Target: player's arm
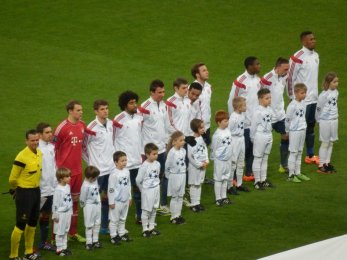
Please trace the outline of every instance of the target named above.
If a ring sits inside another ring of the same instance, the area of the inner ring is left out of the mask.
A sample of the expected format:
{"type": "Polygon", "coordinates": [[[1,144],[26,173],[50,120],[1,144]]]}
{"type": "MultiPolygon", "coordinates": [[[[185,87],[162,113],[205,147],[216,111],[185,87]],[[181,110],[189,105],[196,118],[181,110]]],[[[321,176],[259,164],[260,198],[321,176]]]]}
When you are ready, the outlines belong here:
{"type": "Polygon", "coordinates": [[[169,178],[170,173],[175,171],[176,170],[174,164],[174,153],[170,150],[168,154],[167,158],[165,162],[165,177],[168,178],[169,178]]]}
{"type": "Polygon", "coordinates": [[[26,165],[21,158],[19,154],[14,161],[13,164],[11,172],[9,178],[9,183],[12,189],[16,189],[18,185],[18,179],[21,173],[24,169],[26,165]]]}
{"type": "Polygon", "coordinates": [[[321,93],[318,98],[317,106],[316,109],[315,118],[318,123],[319,123],[320,119],[320,117],[322,110],[327,102],[328,100],[326,95],[325,94],[327,93],[321,93]]]}
{"type": "Polygon", "coordinates": [[[83,208],[85,205],[86,201],[89,188],[88,186],[83,184],[81,188],[81,191],[79,199],[80,201],[80,206],[83,208]]]}
{"type": "Polygon", "coordinates": [[[193,165],[196,168],[201,168],[203,165],[203,163],[198,161],[198,160],[195,159],[193,146],[189,145],[187,146],[189,163],[193,165]]]}
{"type": "Polygon", "coordinates": [[[52,211],[52,220],[53,218],[54,222],[58,222],[59,220],[59,204],[62,199],[63,194],[59,190],[55,190],[53,198],[52,211]]]}
{"type": "Polygon", "coordinates": [[[88,147],[90,140],[90,136],[88,135],[84,135],[83,139],[82,148],[82,157],[84,161],[88,164],[89,164],[89,160],[88,147]]]}
{"type": "Polygon", "coordinates": [[[136,184],[141,192],[142,192],[142,187],[143,187],[142,185],[144,177],[145,171],[147,170],[143,169],[145,168],[141,166],[138,171],[138,173],[136,179],[136,184]]]}
{"type": "Polygon", "coordinates": [[[285,120],[285,129],[286,133],[289,133],[290,126],[293,115],[295,109],[294,106],[290,106],[290,104],[287,108],[285,120]]]}
{"type": "Polygon", "coordinates": [[[117,182],[116,174],[112,173],[114,174],[110,174],[108,183],[108,187],[107,194],[110,208],[115,208],[114,207],[115,203],[115,198],[116,180],[117,182]],[[112,206],[113,204],[113,207],[112,206]]]}
{"type": "Polygon", "coordinates": [[[294,56],[291,56],[289,64],[289,71],[287,81],[287,93],[290,99],[293,99],[294,97],[294,83],[296,80],[303,61],[299,59],[294,56]]]}
{"type": "Polygon", "coordinates": [[[259,114],[257,110],[256,110],[252,117],[250,131],[250,138],[252,142],[254,141],[254,137],[257,129],[257,127],[259,123],[260,113],[259,114]]]}

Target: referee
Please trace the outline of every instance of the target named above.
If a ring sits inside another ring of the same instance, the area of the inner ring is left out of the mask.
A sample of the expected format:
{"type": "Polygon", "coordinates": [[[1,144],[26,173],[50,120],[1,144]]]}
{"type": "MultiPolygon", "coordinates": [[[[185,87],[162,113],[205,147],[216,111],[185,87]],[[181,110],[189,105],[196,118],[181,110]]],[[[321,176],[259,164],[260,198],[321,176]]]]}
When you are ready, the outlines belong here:
{"type": "Polygon", "coordinates": [[[42,167],[42,152],[37,149],[39,141],[39,136],[36,130],[28,130],[26,133],[26,147],[20,152],[18,154],[14,161],[9,180],[10,186],[14,193],[16,208],[16,223],[11,236],[11,248],[10,259],[19,259],[18,254],[19,245],[21,237],[24,231],[25,249],[25,254],[23,259],[34,260],[40,259],[39,255],[33,252],[33,246],[36,226],[39,217],[40,203],[40,190],[39,186],[42,167]]]}

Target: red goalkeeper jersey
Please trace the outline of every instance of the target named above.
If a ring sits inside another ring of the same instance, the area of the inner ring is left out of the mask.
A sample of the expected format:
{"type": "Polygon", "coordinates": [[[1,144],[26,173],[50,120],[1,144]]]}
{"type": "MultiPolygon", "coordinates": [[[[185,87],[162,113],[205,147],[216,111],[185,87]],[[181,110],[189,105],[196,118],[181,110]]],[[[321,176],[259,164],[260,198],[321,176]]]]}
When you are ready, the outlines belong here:
{"type": "Polygon", "coordinates": [[[83,122],[79,120],[75,125],[66,119],[58,125],[54,133],[53,144],[54,142],[56,153],[56,164],[58,168],[65,167],[71,170],[71,176],[82,174],[82,149],[83,139],[85,134],[94,134],[89,130],[88,130],[83,122]]]}

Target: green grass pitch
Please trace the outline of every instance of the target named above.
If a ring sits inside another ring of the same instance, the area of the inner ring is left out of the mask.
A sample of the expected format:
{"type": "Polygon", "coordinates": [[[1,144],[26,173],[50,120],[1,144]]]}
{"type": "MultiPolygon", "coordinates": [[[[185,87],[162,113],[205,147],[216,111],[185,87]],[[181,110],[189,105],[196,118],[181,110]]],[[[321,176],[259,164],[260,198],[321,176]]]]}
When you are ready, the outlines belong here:
{"type": "MultiPolygon", "coordinates": [[[[248,0],[212,1],[203,0],[153,1],[146,0],[110,1],[44,1],[2,0],[0,13],[0,192],[8,191],[8,178],[14,157],[24,146],[24,131],[42,121],[50,122],[54,127],[66,116],[64,107],[69,99],[79,99],[84,107],[84,121],[89,122],[93,119],[92,102],[99,97],[110,100],[110,117],[118,113],[117,100],[119,92],[130,89],[140,94],[141,102],[147,98],[149,82],[158,77],[166,83],[166,97],[173,95],[172,82],[179,75],[191,80],[190,71],[191,65],[201,60],[207,64],[213,89],[212,110],[225,109],[232,81],[244,71],[243,61],[246,56],[258,56],[262,66],[261,74],[269,72],[278,56],[288,57],[301,47],[298,35],[305,30],[313,30],[317,39],[317,50],[320,56],[320,82],[327,71],[336,71],[340,77],[339,122],[339,140],[334,147],[332,159],[339,173],[325,177],[316,173],[314,166],[303,165],[303,171],[313,180],[297,185],[285,182],[285,177],[277,172],[279,162],[278,135],[274,135],[274,145],[270,156],[268,173],[276,188],[265,192],[253,192],[232,198],[234,205],[226,208],[216,208],[213,204],[214,197],[212,186],[204,185],[202,201],[208,210],[201,214],[194,214],[185,208],[183,212],[188,224],[181,226],[173,226],[168,223],[168,217],[157,217],[158,227],[163,233],[160,237],[148,239],[140,238],[141,228],[134,225],[134,206],[130,210],[127,225],[134,242],[115,248],[109,243],[107,236],[100,236],[105,248],[88,253],[81,244],[69,243],[74,255],[69,259],[141,259],[147,258],[166,259],[253,259],[346,233],[347,229],[347,200],[346,153],[346,83],[347,79],[346,58],[346,21],[347,6],[344,0],[328,1],[324,0],[292,1],[252,1],[248,0]]],[[[0,259],[8,259],[10,237],[15,221],[15,208],[10,196],[0,196],[0,259]]],[[[42,252],[44,259],[57,259],[52,253],[42,252]]],[[[80,233],[84,232],[82,217],[79,226],[80,233]]],[[[320,145],[316,136],[316,152],[320,145]]],[[[207,175],[213,174],[210,168],[207,175]]]]}

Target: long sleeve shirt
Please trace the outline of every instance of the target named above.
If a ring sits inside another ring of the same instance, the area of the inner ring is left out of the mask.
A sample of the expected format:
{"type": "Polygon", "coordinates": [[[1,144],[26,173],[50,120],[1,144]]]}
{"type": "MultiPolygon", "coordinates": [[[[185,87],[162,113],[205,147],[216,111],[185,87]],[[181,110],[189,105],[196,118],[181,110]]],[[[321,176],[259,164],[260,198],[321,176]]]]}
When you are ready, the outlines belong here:
{"type": "MultiPolygon", "coordinates": [[[[200,103],[201,105],[202,119],[204,122],[206,130],[207,128],[208,130],[211,126],[211,104],[212,88],[210,84],[209,84],[206,80],[202,86],[202,92],[198,100],[199,100],[202,102],[200,103]]],[[[198,82],[200,85],[201,83],[196,80],[193,82],[198,82]]]]}
{"type": "Polygon", "coordinates": [[[252,120],[250,131],[250,138],[253,139],[256,133],[260,133],[265,134],[272,135],[272,111],[270,107],[265,107],[261,105],[259,105],[255,110],[252,120]]]}
{"type": "Polygon", "coordinates": [[[290,65],[288,77],[288,93],[289,97],[294,98],[294,88],[295,84],[300,83],[304,83],[307,87],[307,94],[305,100],[306,104],[317,103],[318,97],[318,81],[319,61],[319,57],[318,53],[313,50],[310,50],[305,47],[298,51],[292,56],[291,56],[289,65],[290,65]]]}
{"type": "Polygon", "coordinates": [[[165,176],[167,177],[171,174],[186,174],[186,162],[185,164],[186,151],[182,148],[178,150],[174,147],[173,146],[168,153],[167,158],[165,164],[165,176]]]}
{"type": "Polygon", "coordinates": [[[52,217],[53,219],[58,217],[59,213],[63,213],[70,212],[72,215],[72,207],[73,203],[70,190],[70,186],[67,184],[63,186],[60,184],[58,184],[55,189],[53,197],[52,212],[52,217]]]}
{"type": "Polygon", "coordinates": [[[55,150],[54,145],[48,142],[46,142],[41,139],[39,141],[39,148],[42,152],[42,171],[41,175],[40,184],[41,197],[44,197],[53,195],[54,191],[55,188],[57,184],[56,173],[55,152],[55,150]]]}
{"type": "Polygon", "coordinates": [[[228,127],[230,131],[232,137],[244,137],[244,124],[245,118],[244,113],[238,113],[234,111],[230,116],[229,121],[229,125],[228,127]]]}
{"type": "Polygon", "coordinates": [[[112,205],[118,202],[123,202],[123,203],[128,201],[131,200],[131,189],[130,174],[128,169],[126,168],[125,168],[121,170],[118,169],[117,168],[115,172],[110,174],[109,178],[108,187],[108,195],[109,205],[112,205]]]}
{"type": "Polygon", "coordinates": [[[83,207],[88,204],[97,204],[97,205],[101,203],[100,195],[99,192],[99,188],[97,180],[96,180],[93,182],[91,182],[85,179],[83,183],[81,189],[80,198],[80,203],[81,207],[83,207]]]}
{"type": "Polygon", "coordinates": [[[159,186],[160,182],[159,173],[160,175],[160,164],[158,161],[150,162],[146,160],[143,163],[140,167],[136,178],[136,183],[142,193],[143,188],[144,189],[150,189],[159,186]]]}
{"type": "Polygon", "coordinates": [[[332,90],[328,89],[328,90],[322,92],[319,96],[316,111],[316,121],[318,122],[321,120],[333,120],[338,118],[338,106],[337,108],[338,94],[339,96],[338,90],[332,90]]]}
{"type": "Polygon", "coordinates": [[[167,101],[168,107],[167,105],[168,117],[170,123],[168,129],[168,133],[170,136],[173,132],[177,131],[181,131],[184,135],[188,135],[190,131],[190,123],[189,119],[190,113],[190,108],[191,106],[189,98],[185,96],[184,97],[180,97],[176,92],[174,95],[170,97],[167,101]]]}
{"type": "Polygon", "coordinates": [[[290,131],[296,131],[305,130],[307,127],[305,116],[306,110],[306,106],[305,101],[298,102],[297,100],[292,100],[289,104],[287,108],[286,114],[285,127],[287,133],[290,131]]]}
{"type": "Polygon", "coordinates": [[[203,139],[202,136],[198,136],[200,137],[195,137],[196,145],[194,146],[190,146],[188,143],[188,154],[189,164],[195,165],[193,166],[196,168],[201,168],[204,162],[209,162],[208,157],[208,150],[206,144],[203,139]]]}
{"type": "Polygon", "coordinates": [[[211,159],[214,160],[227,161],[231,159],[232,152],[231,141],[231,134],[229,129],[227,128],[223,129],[219,128],[217,128],[212,138],[211,153],[211,159]]]}

